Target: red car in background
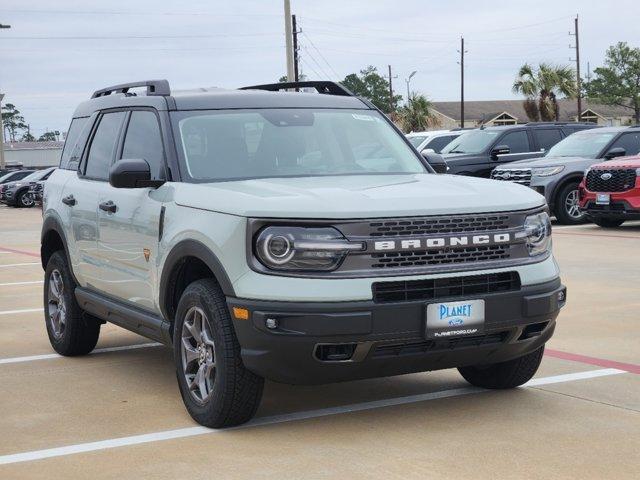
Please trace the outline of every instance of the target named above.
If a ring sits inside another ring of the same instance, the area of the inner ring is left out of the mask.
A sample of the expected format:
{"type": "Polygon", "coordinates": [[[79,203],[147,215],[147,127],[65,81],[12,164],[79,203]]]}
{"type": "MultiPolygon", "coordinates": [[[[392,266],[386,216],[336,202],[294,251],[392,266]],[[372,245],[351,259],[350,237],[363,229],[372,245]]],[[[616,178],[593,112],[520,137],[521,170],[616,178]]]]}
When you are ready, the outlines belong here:
{"type": "Polygon", "coordinates": [[[580,207],[595,224],[606,228],[614,228],[619,226],[627,220],[640,220],[640,155],[621,158],[593,165],[587,172],[579,188],[579,201],[580,207]]]}

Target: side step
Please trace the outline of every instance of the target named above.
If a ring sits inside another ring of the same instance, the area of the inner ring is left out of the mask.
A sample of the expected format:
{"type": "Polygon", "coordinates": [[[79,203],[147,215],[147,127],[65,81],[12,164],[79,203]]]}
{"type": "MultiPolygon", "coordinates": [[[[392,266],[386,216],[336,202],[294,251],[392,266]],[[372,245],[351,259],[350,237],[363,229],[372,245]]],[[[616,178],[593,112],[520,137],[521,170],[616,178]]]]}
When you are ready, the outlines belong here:
{"type": "Polygon", "coordinates": [[[167,344],[171,344],[171,338],[169,328],[169,323],[165,321],[160,317],[134,307],[129,306],[100,294],[78,286],[75,291],[76,298],[81,308],[87,312],[103,320],[114,324],[145,337],[167,344]]]}

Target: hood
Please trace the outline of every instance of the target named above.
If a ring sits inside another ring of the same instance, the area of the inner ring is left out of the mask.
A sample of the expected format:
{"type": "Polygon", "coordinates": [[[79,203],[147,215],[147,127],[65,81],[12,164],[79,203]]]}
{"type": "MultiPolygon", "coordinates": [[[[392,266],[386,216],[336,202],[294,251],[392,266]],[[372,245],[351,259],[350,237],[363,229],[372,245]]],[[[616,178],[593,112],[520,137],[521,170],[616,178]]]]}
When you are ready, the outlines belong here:
{"type": "Polygon", "coordinates": [[[562,165],[567,166],[583,164],[588,165],[598,161],[597,159],[582,157],[538,157],[540,158],[535,158],[516,161],[500,166],[496,167],[496,169],[522,168],[530,168],[562,165]]]}
{"type": "Polygon", "coordinates": [[[544,204],[544,198],[533,190],[517,184],[470,177],[428,174],[391,175],[340,176],[262,179],[202,184],[174,184],[174,200],[178,205],[249,217],[337,219],[391,217],[494,212],[530,209],[544,204]]]}
{"type": "Polygon", "coordinates": [[[629,168],[640,168],[640,156],[631,156],[629,157],[622,157],[612,160],[600,163],[593,165],[593,168],[609,169],[614,168],[618,168],[622,169],[629,168]]]}

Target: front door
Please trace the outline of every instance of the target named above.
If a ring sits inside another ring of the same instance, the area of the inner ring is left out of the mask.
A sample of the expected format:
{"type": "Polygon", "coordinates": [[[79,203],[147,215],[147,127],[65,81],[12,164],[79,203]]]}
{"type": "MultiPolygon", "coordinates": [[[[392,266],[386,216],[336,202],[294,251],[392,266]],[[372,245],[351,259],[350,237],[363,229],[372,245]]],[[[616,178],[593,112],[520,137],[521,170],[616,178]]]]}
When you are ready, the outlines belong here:
{"type": "MultiPolygon", "coordinates": [[[[158,313],[158,309],[154,300],[154,286],[156,282],[160,220],[163,199],[170,187],[164,186],[157,189],[147,188],[116,188],[108,185],[101,192],[98,204],[98,240],[97,245],[102,265],[102,277],[103,289],[114,297],[146,310],[158,313]]],[[[156,112],[150,110],[133,110],[129,117],[121,153],[118,158],[127,159],[144,159],[149,163],[153,179],[165,179],[163,144],[156,112]]]]}

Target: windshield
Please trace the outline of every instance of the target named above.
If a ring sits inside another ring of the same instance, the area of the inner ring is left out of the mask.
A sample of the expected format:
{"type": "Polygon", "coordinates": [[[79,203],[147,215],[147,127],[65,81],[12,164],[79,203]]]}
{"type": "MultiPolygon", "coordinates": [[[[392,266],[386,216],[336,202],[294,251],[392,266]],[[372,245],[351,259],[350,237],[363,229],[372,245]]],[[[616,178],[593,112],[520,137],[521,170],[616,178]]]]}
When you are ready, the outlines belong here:
{"type": "Polygon", "coordinates": [[[548,157],[573,157],[596,158],[602,150],[611,140],[617,134],[616,132],[604,133],[585,132],[573,134],[564,139],[551,148],[546,155],[548,157]]]}
{"type": "Polygon", "coordinates": [[[304,109],[261,109],[257,110],[197,111],[184,111],[172,113],[173,126],[181,143],[179,150],[188,175],[194,181],[211,181],[296,176],[395,174],[425,173],[426,169],[403,139],[378,112],[362,110],[304,109]]]}
{"type": "Polygon", "coordinates": [[[442,151],[443,154],[454,153],[476,154],[484,152],[486,148],[503,132],[494,130],[474,130],[461,135],[446,146],[442,151]]]}
{"type": "Polygon", "coordinates": [[[411,144],[415,147],[419,147],[422,142],[428,137],[425,136],[410,136],[412,137],[407,137],[411,144]]]}
{"type": "Polygon", "coordinates": [[[45,176],[53,170],[54,169],[50,168],[48,169],[36,171],[27,176],[20,180],[20,181],[25,183],[27,182],[40,180],[41,178],[45,176]]]}

